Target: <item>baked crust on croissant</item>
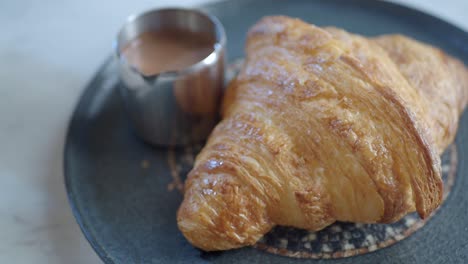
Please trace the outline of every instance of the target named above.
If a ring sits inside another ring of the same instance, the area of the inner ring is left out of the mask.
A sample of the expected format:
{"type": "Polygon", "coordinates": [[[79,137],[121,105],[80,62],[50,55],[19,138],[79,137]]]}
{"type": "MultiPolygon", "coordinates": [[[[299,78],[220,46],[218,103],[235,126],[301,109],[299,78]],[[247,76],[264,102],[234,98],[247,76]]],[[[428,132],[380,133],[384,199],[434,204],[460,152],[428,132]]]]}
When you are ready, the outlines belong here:
{"type": "Polygon", "coordinates": [[[454,138],[459,116],[468,101],[468,73],[463,64],[434,48],[402,36],[392,35],[369,39],[334,28],[319,28],[296,19],[278,16],[264,18],[249,30],[246,48],[246,61],[240,73],[230,84],[224,97],[223,118],[212,133],[205,147],[198,156],[186,182],[184,200],[179,209],[177,217],[179,229],[194,246],[206,250],[224,250],[253,244],[275,225],[285,225],[317,231],[336,221],[346,221],[368,223],[386,223],[396,221],[406,214],[416,210],[423,219],[441,204],[442,186],[439,155],[454,138]]]}

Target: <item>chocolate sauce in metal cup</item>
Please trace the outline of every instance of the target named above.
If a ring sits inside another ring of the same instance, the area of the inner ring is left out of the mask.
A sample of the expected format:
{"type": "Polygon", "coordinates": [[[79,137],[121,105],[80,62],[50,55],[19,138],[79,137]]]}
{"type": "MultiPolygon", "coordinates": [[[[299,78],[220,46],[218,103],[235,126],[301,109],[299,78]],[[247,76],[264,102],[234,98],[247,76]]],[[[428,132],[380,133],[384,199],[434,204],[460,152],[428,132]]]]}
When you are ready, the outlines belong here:
{"type": "Polygon", "coordinates": [[[161,9],[147,12],[140,15],[130,17],[118,35],[116,46],[116,55],[119,61],[120,76],[122,81],[120,89],[129,118],[138,135],[148,143],[165,146],[179,146],[205,140],[218,120],[219,109],[222,97],[224,80],[225,48],[226,39],[224,31],[219,21],[214,17],[197,10],[179,9],[161,9]]]}

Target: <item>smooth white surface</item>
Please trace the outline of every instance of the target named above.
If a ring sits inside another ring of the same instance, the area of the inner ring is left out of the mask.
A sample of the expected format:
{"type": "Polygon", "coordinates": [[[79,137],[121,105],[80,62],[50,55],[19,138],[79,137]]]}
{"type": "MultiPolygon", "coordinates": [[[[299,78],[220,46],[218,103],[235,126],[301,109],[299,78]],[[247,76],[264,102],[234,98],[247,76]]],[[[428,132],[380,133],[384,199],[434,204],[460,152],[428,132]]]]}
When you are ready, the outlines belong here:
{"type": "MultiPolygon", "coordinates": [[[[100,263],[99,259],[85,240],[74,219],[69,208],[63,185],[62,153],[66,128],[73,109],[84,87],[98,67],[110,52],[114,36],[127,15],[150,8],[175,4],[185,6],[196,5],[207,0],[151,1],[118,1],[112,0],[98,1],[84,0],[76,1],[46,0],[42,1],[24,0],[7,2],[2,0],[0,4],[0,263],[100,263]]],[[[468,30],[468,0],[397,0],[402,3],[425,10],[468,30]]]]}

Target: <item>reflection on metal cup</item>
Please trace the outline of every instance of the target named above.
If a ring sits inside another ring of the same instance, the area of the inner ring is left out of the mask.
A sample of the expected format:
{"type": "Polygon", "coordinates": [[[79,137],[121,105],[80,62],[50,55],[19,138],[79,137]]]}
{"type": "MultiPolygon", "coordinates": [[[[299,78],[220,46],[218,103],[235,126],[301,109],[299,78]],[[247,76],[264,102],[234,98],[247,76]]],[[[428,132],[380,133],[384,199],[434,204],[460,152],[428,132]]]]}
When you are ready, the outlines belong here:
{"type": "Polygon", "coordinates": [[[127,113],[136,132],[142,139],[151,144],[167,146],[177,146],[202,141],[208,136],[218,120],[219,110],[223,92],[226,37],[221,23],[214,17],[197,10],[179,9],[161,9],[147,12],[140,15],[130,17],[118,35],[116,46],[116,56],[119,61],[119,66],[121,81],[120,89],[127,113]],[[163,72],[148,76],[122,58],[122,49],[131,41],[144,32],[165,29],[181,29],[196,33],[210,34],[214,37],[215,43],[212,52],[205,58],[188,67],[178,70],[163,72]]]}

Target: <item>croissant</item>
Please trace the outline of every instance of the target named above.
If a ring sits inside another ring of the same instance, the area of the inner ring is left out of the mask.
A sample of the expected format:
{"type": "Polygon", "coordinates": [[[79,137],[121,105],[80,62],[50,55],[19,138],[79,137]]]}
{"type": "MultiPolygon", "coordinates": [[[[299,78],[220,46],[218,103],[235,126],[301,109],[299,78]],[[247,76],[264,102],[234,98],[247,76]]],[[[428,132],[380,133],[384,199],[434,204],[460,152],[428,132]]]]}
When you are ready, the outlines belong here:
{"type": "Polygon", "coordinates": [[[400,35],[386,35],[375,38],[366,38],[334,28],[320,28],[292,18],[277,16],[264,18],[249,30],[246,46],[246,60],[240,73],[229,85],[224,98],[221,121],[213,131],[187,178],[184,199],[177,213],[178,228],[194,246],[207,251],[231,249],[253,244],[277,224],[312,230],[320,230],[336,221],[345,221],[367,223],[390,223],[415,210],[424,219],[440,205],[442,197],[442,185],[439,155],[454,138],[459,117],[468,101],[468,71],[462,63],[437,49],[400,35]]]}

